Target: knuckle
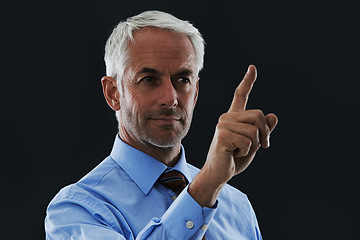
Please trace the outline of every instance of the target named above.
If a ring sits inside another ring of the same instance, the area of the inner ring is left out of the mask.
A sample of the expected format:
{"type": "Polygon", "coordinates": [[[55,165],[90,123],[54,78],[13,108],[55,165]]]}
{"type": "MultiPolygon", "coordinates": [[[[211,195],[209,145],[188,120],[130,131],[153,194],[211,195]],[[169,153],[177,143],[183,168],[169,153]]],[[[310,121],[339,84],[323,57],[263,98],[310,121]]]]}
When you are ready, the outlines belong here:
{"type": "Polygon", "coordinates": [[[218,122],[221,122],[226,120],[227,118],[227,113],[223,113],[225,114],[222,114],[219,118],[218,122]]]}
{"type": "Polygon", "coordinates": [[[248,137],[243,137],[242,140],[242,146],[247,149],[251,147],[250,146],[252,145],[252,143],[251,139],[247,138],[248,137]]]}
{"type": "Polygon", "coordinates": [[[234,95],[239,95],[241,93],[241,89],[239,85],[238,88],[237,86],[234,92],[234,95]]]}
{"type": "Polygon", "coordinates": [[[254,109],[256,110],[253,110],[255,117],[259,118],[264,117],[264,115],[263,111],[259,109],[254,109]]]}
{"type": "Polygon", "coordinates": [[[236,119],[238,114],[240,113],[236,112],[226,112],[228,113],[224,113],[219,117],[218,122],[230,122],[235,120],[233,119],[236,119]]]}
{"type": "Polygon", "coordinates": [[[245,157],[247,155],[247,151],[244,149],[239,149],[236,154],[236,157],[245,157]]]}
{"type": "Polygon", "coordinates": [[[221,130],[225,128],[226,128],[226,123],[223,121],[219,121],[217,125],[217,129],[221,130]]]}
{"type": "Polygon", "coordinates": [[[266,135],[269,137],[271,133],[271,131],[268,125],[267,124],[265,130],[266,128],[266,135]]]}
{"type": "Polygon", "coordinates": [[[239,97],[247,97],[247,95],[245,95],[243,90],[242,89],[240,85],[235,89],[234,94],[234,96],[239,97]]]}
{"type": "Polygon", "coordinates": [[[258,142],[259,140],[260,132],[259,128],[253,125],[249,125],[249,127],[248,125],[250,133],[258,142]]]}
{"type": "Polygon", "coordinates": [[[243,156],[243,157],[247,155],[249,152],[252,145],[252,144],[251,140],[247,138],[243,138],[241,143],[241,147],[240,145],[238,149],[239,153],[239,156],[243,156]]]}
{"type": "Polygon", "coordinates": [[[230,132],[226,131],[226,126],[225,128],[224,123],[218,123],[217,126],[217,131],[215,132],[217,132],[216,136],[217,134],[217,138],[220,142],[221,141],[225,140],[229,138],[229,133],[230,132]]]}

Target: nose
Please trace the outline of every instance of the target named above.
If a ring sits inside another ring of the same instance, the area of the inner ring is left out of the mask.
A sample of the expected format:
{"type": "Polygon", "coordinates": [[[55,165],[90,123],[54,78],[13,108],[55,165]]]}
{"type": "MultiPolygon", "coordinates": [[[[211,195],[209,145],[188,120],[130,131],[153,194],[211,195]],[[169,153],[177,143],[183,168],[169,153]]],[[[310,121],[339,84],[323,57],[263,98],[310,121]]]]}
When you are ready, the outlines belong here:
{"type": "Polygon", "coordinates": [[[178,99],[177,92],[171,80],[169,79],[161,81],[161,85],[158,92],[158,102],[161,107],[173,108],[177,106],[178,104],[178,99]]]}

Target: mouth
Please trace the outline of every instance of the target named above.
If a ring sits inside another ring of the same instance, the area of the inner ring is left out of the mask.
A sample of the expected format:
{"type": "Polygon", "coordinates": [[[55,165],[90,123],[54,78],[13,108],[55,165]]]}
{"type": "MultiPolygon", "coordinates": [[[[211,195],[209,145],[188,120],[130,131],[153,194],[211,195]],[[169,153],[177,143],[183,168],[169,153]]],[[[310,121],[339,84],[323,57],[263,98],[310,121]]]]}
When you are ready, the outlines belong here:
{"type": "Polygon", "coordinates": [[[180,121],[180,118],[172,116],[158,116],[160,117],[155,117],[150,119],[159,123],[159,124],[170,125],[174,124],[180,121]]]}

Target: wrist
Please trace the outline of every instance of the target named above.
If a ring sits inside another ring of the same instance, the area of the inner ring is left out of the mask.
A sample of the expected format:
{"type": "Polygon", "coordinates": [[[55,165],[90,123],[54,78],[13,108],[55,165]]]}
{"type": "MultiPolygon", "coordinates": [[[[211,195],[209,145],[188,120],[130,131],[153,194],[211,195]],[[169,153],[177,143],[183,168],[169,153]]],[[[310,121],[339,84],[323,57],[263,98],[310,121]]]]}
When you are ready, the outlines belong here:
{"type": "Polygon", "coordinates": [[[224,184],[218,184],[213,182],[211,178],[211,176],[206,170],[202,169],[194,178],[192,182],[190,184],[188,188],[188,191],[191,197],[202,207],[208,207],[210,208],[214,206],[224,184]]]}

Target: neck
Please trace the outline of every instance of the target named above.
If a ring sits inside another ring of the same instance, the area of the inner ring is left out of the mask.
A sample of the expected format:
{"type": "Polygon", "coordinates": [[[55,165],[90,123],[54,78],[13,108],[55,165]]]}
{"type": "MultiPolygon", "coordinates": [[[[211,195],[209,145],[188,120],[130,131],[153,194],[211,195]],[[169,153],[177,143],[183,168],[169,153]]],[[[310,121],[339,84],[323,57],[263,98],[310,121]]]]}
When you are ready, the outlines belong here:
{"type": "Polygon", "coordinates": [[[136,141],[127,134],[123,134],[122,130],[121,132],[120,130],[119,135],[120,139],[129,145],[137,149],[138,150],[143,152],[156,159],[164,164],[169,167],[174,167],[180,158],[181,150],[181,144],[180,142],[174,146],[168,147],[161,147],[155,146],[149,143],[145,142],[136,141]]]}

